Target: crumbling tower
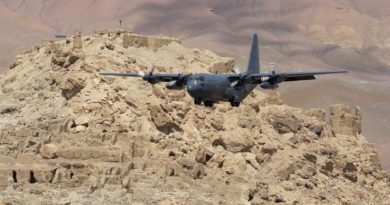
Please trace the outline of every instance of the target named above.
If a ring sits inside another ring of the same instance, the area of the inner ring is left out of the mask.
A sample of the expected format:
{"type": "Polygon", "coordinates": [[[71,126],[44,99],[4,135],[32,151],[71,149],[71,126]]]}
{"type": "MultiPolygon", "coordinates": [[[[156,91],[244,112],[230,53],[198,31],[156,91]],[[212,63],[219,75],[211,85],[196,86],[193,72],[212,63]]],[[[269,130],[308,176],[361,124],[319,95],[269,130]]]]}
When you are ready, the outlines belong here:
{"type": "Polygon", "coordinates": [[[82,49],[82,45],[81,32],[80,28],[77,28],[73,36],[73,46],[72,50],[76,52],[80,52],[82,49]]]}

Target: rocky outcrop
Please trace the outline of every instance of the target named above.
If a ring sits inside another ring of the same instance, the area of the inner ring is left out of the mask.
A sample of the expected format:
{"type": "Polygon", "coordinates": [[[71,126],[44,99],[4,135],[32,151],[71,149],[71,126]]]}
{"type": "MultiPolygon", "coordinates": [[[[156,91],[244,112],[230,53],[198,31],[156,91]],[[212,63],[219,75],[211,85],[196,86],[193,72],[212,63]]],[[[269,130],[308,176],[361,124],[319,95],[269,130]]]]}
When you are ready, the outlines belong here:
{"type": "Polygon", "coordinates": [[[1,91],[0,122],[0,196],[7,196],[8,204],[92,204],[98,201],[105,204],[270,204],[276,203],[285,204],[386,204],[390,201],[389,176],[381,168],[377,152],[361,135],[361,119],[358,110],[339,105],[330,107],[331,120],[326,122],[326,111],[316,109],[304,110],[283,105],[276,90],[265,93],[254,90],[237,109],[226,103],[217,104],[212,108],[194,105],[192,98],[183,91],[169,91],[162,85],[145,86],[144,82],[138,79],[100,77],[97,73],[103,70],[132,71],[147,71],[148,66],[155,65],[158,72],[174,72],[175,67],[183,67],[182,72],[207,72],[210,67],[226,60],[208,51],[186,48],[176,42],[153,37],[142,36],[123,30],[108,30],[81,38],[83,57],[70,64],[70,56],[74,54],[73,45],[65,40],[42,44],[18,57],[19,64],[0,78],[1,91]],[[131,41],[124,48],[126,38],[131,41]]]}
{"type": "Polygon", "coordinates": [[[62,91],[62,96],[66,99],[68,100],[78,93],[85,87],[84,82],[82,79],[73,77],[70,77],[64,81],[60,86],[60,88],[62,91]]]}
{"type": "Polygon", "coordinates": [[[155,51],[163,46],[169,45],[170,43],[175,42],[181,44],[181,40],[172,38],[163,37],[159,37],[145,36],[132,33],[127,33],[123,35],[123,41],[122,45],[124,48],[133,47],[139,48],[144,47],[149,48],[155,51]]]}
{"type": "Polygon", "coordinates": [[[56,156],[58,150],[57,146],[53,144],[47,144],[43,145],[40,149],[40,152],[43,157],[49,159],[56,157],[56,156]]]}
{"type": "Polygon", "coordinates": [[[52,56],[51,61],[53,66],[58,66],[52,69],[54,69],[54,70],[58,69],[57,67],[63,68],[67,68],[77,62],[78,60],[83,59],[83,55],[81,52],[77,52],[71,51],[73,52],[60,50],[56,50],[54,51],[55,55],[52,56]]]}
{"type": "Polygon", "coordinates": [[[235,60],[231,58],[224,58],[223,60],[216,62],[213,63],[208,70],[209,70],[210,73],[228,73],[233,71],[235,64],[235,60]]]}

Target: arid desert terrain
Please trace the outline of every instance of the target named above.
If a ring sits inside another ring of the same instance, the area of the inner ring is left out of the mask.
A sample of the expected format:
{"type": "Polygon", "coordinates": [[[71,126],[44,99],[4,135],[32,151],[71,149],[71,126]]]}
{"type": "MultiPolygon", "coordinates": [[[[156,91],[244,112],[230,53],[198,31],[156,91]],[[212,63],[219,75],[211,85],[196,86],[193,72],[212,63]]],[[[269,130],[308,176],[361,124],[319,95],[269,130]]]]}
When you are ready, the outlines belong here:
{"type": "Polygon", "coordinates": [[[233,1],[211,0],[205,1],[195,0],[187,1],[171,0],[133,1],[121,0],[110,1],[102,0],[63,1],[57,0],[50,1],[2,0],[0,4],[0,30],[2,36],[0,40],[0,71],[8,70],[14,56],[44,40],[54,39],[54,35],[59,34],[70,36],[79,27],[84,34],[91,34],[96,30],[108,28],[130,28],[138,33],[176,37],[182,39],[184,45],[213,51],[223,56],[236,58],[237,65],[245,69],[250,38],[253,32],[260,33],[262,69],[268,71],[270,62],[275,62],[277,71],[333,69],[347,69],[351,74],[335,77],[321,77],[320,81],[306,82],[283,85],[280,89],[282,99],[288,104],[305,108],[316,107],[326,108],[330,103],[339,103],[361,106],[363,115],[363,133],[367,133],[368,140],[376,145],[380,151],[384,168],[390,169],[389,151],[390,139],[388,125],[390,121],[390,95],[390,71],[389,67],[390,57],[389,47],[390,41],[390,2],[385,0],[366,1],[362,0],[337,0],[315,1],[308,0],[288,1],[259,1],[241,0],[233,1]]]}
{"type": "Polygon", "coordinates": [[[13,1],[1,0],[0,5],[0,87],[0,204],[133,204],[390,204],[390,157],[390,138],[388,125],[390,121],[390,3],[384,0],[366,1],[361,0],[293,1],[176,1],[172,0],[136,1],[115,0],[67,1],[13,1]],[[261,71],[270,72],[268,64],[274,61],[276,71],[349,70],[348,74],[324,76],[309,82],[283,83],[278,90],[255,90],[239,108],[231,108],[228,103],[217,104],[212,108],[196,106],[185,91],[171,91],[160,85],[147,86],[140,79],[108,78],[97,75],[102,71],[147,71],[153,65],[157,72],[204,72],[230,72],[235,65],[245,69],[251,36],[254,31],[260,35],[261,71]],[[67,39],[54,39],[58,34],[67,35],[67,39]]]}

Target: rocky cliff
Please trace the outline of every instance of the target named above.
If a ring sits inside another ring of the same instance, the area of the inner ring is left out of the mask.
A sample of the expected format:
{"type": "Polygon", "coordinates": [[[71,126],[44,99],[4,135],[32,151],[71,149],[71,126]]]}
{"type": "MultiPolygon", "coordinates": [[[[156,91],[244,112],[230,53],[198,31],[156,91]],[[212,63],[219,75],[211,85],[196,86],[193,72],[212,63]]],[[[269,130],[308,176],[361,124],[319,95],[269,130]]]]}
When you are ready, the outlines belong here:
{"type": "Polygon", "coordinates": [[[0,77],[0,204],[108,204],[345,204],[390,204],[390,176],[382,170],[377,153],[361,134],[361,115],[359,109],[340,105],[332,105],[329,112],[319,109],[304,110],[283,105],[275,91],[266,92],[254,91],[239,108],[233,108],[226,103],[210,108],[194,105],[191,98],[183,91],[169,91],[162,85],[147,86],[140,79],[114,78],[103,78],[97,74],[101,71],[147,71],[150,66],[155,65],[157,72],[176,72],[178,67],[184,72],[214,72],[229,71],[234,65],[233,59],[220,57],[210,51],[184,48],[178,39],[144,36],[121,30],[96,32],[94,36],[82,36],[78,31],[72,39],[42,43],[16,57],[9,71],[0,77]]]}

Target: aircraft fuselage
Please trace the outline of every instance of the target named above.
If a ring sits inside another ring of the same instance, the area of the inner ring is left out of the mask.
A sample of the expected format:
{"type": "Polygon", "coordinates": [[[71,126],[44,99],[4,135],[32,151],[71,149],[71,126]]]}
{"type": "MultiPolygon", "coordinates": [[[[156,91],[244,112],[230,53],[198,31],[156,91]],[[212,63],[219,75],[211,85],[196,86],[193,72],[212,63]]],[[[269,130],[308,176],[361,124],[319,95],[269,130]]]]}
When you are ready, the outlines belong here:
{"type": "Polygon", "coordinates": [[[229,75],[219,74],[215,74],[202,73],[198,74],[193,74],[188,80],[186,88],[188,93],[196,100],[200,100],[206,102],[216,102],[221,101],[240,102],[255,88],[257,84],[245,84],[238,86],[234,86],[229,79],[229,75]]]}

